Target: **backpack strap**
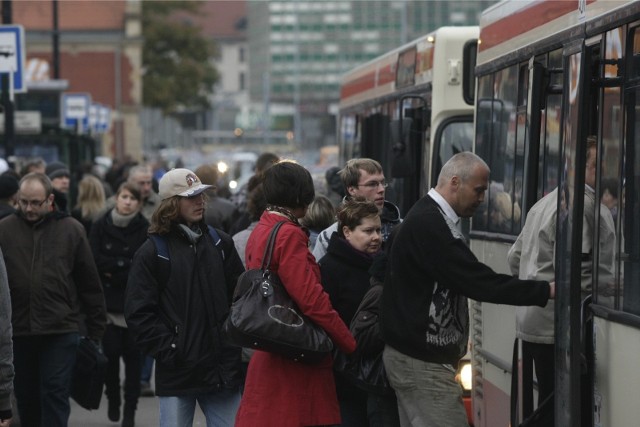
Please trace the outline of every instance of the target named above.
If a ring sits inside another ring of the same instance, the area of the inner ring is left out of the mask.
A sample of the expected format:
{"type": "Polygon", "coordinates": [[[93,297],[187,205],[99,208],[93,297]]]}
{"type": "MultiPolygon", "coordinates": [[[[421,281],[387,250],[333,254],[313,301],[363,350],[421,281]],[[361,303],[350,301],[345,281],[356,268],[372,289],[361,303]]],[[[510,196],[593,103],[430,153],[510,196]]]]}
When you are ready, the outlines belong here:
{"type": "Polygon", "coordinates": [[[166,261],[170,261],[168,246],[167,242],[166,237],[158,234],[149,234],[149,238],[153,241],[156,248],[156,253],[158,257],[166,261]]]}
{"type": "MultiPolygon", "coordinates": [[[[218,249],[222,257],[223,263],[225,260],[225,253],[221,245],[222,241],[222,240],[215,228],[209,225],[207,226],[208,228],[209,234],[214,242],[214,246],[218,249]]],[[[160,254],[157,255],[160,256],[160,254]]]]}
{"type": "MultiPolygon", "coordinates": [[[[158,257],[166,261],[170,261],[169,251],[168,246],[167,240],[165,236],[157,234],[149,234],[149,238],[154,242],[156,249],[156,253],[158,257]]],[[[208,226],[209,235],[210,235],[213,241],[215,247],[219,250],[224,262],[225,254],[221,245],[222,240],[218,233],[212,226],[208,226]]]]}
{"type": "MultiPolygon", "coordinates": [[[[167,238],[163,235],[155,234],[149,234],[148,236],[153,242],[156,248],[156,254],[159,259],[158,269],[156,271],[156,278],[161,287],[164,287],[170,275],[170,257],[167,238]]],[[[225,253],[222,246],[222,239],[214,227],[208,225],[208,231],[213,241],[215,247],[221,255],[224,264],[225,259],[225,253]]]]}

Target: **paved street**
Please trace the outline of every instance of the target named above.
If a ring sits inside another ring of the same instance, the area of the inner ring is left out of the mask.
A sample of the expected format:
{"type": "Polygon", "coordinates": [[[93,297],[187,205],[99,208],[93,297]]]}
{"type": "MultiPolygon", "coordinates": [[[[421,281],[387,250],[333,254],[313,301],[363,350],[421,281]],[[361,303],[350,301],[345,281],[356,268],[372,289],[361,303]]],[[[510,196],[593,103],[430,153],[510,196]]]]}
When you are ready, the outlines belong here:
{"type": "MultiPolygon", "coordinates": [[[[119,427],[122,421],[114,422],[109,421],[107,414],[107,410],[108,404],[106,396],[103,396],[100,406],[98,410],[89,411],[81,407],[71,398],[71,413],[69,423],[69,427],[119,427]]],[[[159,424],[159,417],[158,398],[154,397],[140,397],[135,419],[135,427],[157,427],[159,424]]],[[[205,427],[206,423],[204,416],[197,404],[193,426],[205,427]]],[[[124,379],[124,366],[121,362],[121,371],[120,378],[124,379]]],[[[152,380],[152,386],[154,385],[152,380]]]]}
{"type": "MultiPolygon", "coordinates": [[[[89,411],[84,409],[79,406],[72,400],[71,413],[69,424],[70,427],[113,427],[120,426],[121,421],[116,423],[109,421],[107,415],[107,403],[106,396],[103,396],[99,410],[89,411]]],[[[140,397],[139,402],[138,409],[136,413],[135,424],[136,427],[157,427],[159,418],[158,403],[158,399],[154,397],[140,397]]],[[[199,407],[197,406],[193,426],[207,426],[204,417],[199,407]]]]}

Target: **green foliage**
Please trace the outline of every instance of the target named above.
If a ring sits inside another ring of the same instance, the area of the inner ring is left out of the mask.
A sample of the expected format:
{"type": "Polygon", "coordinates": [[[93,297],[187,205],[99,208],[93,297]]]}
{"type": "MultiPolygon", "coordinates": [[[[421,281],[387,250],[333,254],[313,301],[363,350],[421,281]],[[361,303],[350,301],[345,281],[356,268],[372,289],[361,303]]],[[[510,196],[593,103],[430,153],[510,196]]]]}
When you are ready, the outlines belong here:
{"type": "Polygon", "coordinates": [[[210,106],[209,97],[212,93],[214,84],[219,80],[218,72],[210,61],[216,51],[215,44],[201,35],[200,28],[187,23],[184,19],[176,19],[176,13],[186,16],[199,13],[200,2],[192,1],[142,1],[142,17],[144,44],[143,51],[143,65],[145,72],[143,79],[143,102],[145,106],[159,108],[165,113],[169,113],[184,109],[205,109],[210,106]]]}

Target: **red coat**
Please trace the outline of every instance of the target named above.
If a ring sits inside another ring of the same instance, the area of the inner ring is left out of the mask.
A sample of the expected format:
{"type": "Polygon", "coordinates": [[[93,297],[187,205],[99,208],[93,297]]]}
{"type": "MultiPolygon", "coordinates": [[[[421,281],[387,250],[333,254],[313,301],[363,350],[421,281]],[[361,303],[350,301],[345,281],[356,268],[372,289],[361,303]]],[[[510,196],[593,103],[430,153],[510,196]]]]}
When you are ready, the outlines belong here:
{"type": "MultiPolygon", "coordinates": [[[[337,424],[341,423],[332,368],[333,361],[330,355],[318,364],[311,365],[298,363],[271,353],[256,351],[250,362],[242,400],[236,419],[236,427],[296,427],[337,424]]],[[[270,269],[278,274],[290,295],[302,312],[329,334],[335,345],[348,354],[355,350],[355,342],[349,330],[332,307],[328,296],[322,289],[319,269],[314,257],[308,249],[308,237],[300,227],[287,220],[278,232],[270,269]]],[[[273,226],[286,218],[270,212],[265,212],[247,242],[246,255],[247,269],[259,268],[268,236],[273,226]]]]}

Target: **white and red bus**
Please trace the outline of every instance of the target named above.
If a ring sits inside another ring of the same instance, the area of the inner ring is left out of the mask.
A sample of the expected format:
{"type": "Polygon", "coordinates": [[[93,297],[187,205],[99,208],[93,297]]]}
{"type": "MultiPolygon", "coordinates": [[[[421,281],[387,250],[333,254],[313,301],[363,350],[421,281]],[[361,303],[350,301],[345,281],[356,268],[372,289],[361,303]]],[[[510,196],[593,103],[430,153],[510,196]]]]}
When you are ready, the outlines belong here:
{"type": "Polygon", "coordinates": [[[457,152],[471,150],[473,135],[473,103],[474,81],[473,71],[478,33],[478,27],[443,27],[360,66],[345,74],[342,78],[338,130],[341,165],[351,158],[366,157],[376,159],[383,165],[387,179],[392,181],[386,194],[389,200],[397,204],[404,215],[417,199],[426,193],[434,182],[444,162],[457,152]]]}
{"type": "MultiPolygon", "coordinates": [[[[412,205],[433,186],[444,163],[457,152],[471,151],[473,138],[473,95],[475,91],[475,79],[473,72],[477,47],[478,27],[442,27],[354,69],[342,76],[338,132],[340,165],[354,157],[366,157],[378,160],[383,166],[386,178],[390,183],[386,195],[387,199],[397,205],[404,217],[412,205]]],[[[468,416],[471,422],[471,361],[467,358],[460,364],[458,377],[464,390],[464,398],[468,416]]]]}
{"type": "MultiPolygon", "coordinates": [[[[486,197],[486,208],[471,219],[470,244],[478,259],[507,274],[507,252],[519,232],[533,203],[555,188],[562,188],[567,200],[567,221],[557,220],[556,245],[555,356],[556,368],[553,407],[556,426],[631,426],[640,423],[640,395],[636,392],[640,379],[637,363],[640,344],[640,1],[586,0],[574,1],[506,0],[484,11],[481,17],[476,72],[474,151],[491,165],[491,184],[486,197]],[[586,145],[588,135],[597,137],[596,222],[591,236],[581,236],[584,201],[586,145]],[[583,302],[580,294],[582,262],[591,264],[592,297],[583,302]],[[498,221],[491,211],[494,201],[506,192],[509,207],[498,221]],[[605,238],[601,226],[602,215],[612,215],[615,223],[615,238],[605,238]],[[593,252],[584,255],[581,250],[583,238],[593,239],[593,252]],[[604,265],[604,252],[613,250],[613,265],[604,265]],[[615,195],[615,202],[602,196],[608,193],[615,195]]],[[[512,393],[512,375],[521,368],[520,363],[512,363],[516,321],[513,307],[473,302],[471,313],[474,423],[476,427],[515,426],[535,408],[535,380],[512,393]],[[516,410],[509,414],[512,401],[516,410]]],[[[558,213],[564,205],[558,200],[558,213]]]]}

